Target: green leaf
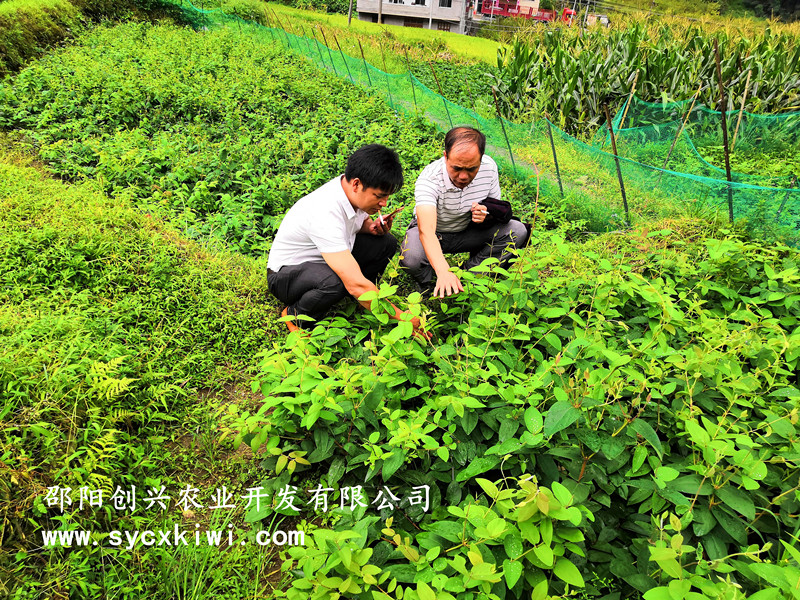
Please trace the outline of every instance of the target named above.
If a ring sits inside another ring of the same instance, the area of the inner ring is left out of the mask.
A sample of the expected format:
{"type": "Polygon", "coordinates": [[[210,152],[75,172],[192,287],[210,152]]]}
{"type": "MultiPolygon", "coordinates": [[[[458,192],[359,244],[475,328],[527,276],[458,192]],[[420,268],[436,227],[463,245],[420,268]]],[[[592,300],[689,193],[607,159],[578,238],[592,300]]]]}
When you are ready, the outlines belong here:
{"type": "Polygon", "coordinates": [[[412,584],[417,572],[416,566],[411,564],[406,563],[404,564],[392,564],[383,568],[389,573],[390,577],[396,578],[398,582],[412,584]]]}
{"type": "Polygon", "coordinates": [[[692,511],[693,518],[692,525],[693,531],[696,536],[702,537],[710,533],[717,524],[716,520],[709,509],[707,507],[695,505],[692,511]]]}
{"type": "Polygon", "coordinates": [[[571,585],[578,587],[584,587],[585,583],[581,573],[573,563],[564,557],[559,557],[556,561],[553,571],[556,576],[563,581],[571,585]]]}
{"type": "MultiPolygon", "coordinates": [[[[510,438],[504,442],[487,449],[485,453],[487,456],[492,455],[503,455],[517,452],[522,449],[526,441],[515,438],[510,438]]],[[[526,432],[525,436],[531,435],[526,432]]]]}
{"type": "Polygon", "coordinates": [[[650,560],[655,561],[661,561],[665,560],[674,559],[678,555],[675,549],[671,547],[650,547],[650,560]]]}
{"type": "Polygon", "coordinates": [[[428,584],[420,581],[417,585],[417,592],[420,600],[436,600],[436,595],[432,588],[428,584]]]}
{"type": "Polygon", "coordinates": [[[512,526],[509,533],[506,536],[504,540],[504,548],[507,556],[512,559],[517,559],[523,554],[523,545],[520,533],[516,528],[512,526]]]}
{"type": "Polygon", "coordinates": [[[710,437],[707,431],[698,424],[696,420],[684,421],[684,426],[692,442],[702,447],[706,445],[710,442],[710,437]]]}
{"type": "Polygon", "coordinates": [[[663,466],[656,469],[655,473],[655,477],[660,480],[664,482],[669,482],[675,480],[681,473],[675,469],[665,466],[663,466]]]}
{"type": "Polygon", "coordinates": [[[480,581],[484,581],[492,583],[496,583],[502,579],[502,574],[496,572],[495,564],[484,562],[473,566],[469,573],[471,577],[480,581]]]}
{"type": "Polygon", "coordinates": [[[328,485],[333,486],[340,480],[345,471],[346,465],[345,459],[340,456],[333,460],[328,471],[328,485]]]}
{"type": "Polygon", "coordinates": [[[572,496],[568,489],[562,484],[556,481],[554,481],[551,486],[551,490],[560,504],[565,507],[569,506],[572,502],[572,496]]]}
{"type": "Polygon", "coordinates": [[[775,564],[763,563],[759,563],[749,565],[750,569],[759,577],[763,579],[772,585],[785,589],[786,587],[786,577],[785,579],[784,569],[775,564]]]}
{"type": "Polygon", "coordinates": [[[486,479],[482,478],[476,478],[475,480],[481,487],[486,493],[490,498],[495,499],[499,493],[497,486],[492,482],[486,479]]]}
{"type": "Polygon", "coordinates": [[[529,432],[536,434],[542,430],[543,426],[543,419],[541,414],[536,407],[529,407],[524,414],[524,423],[529,432]]]}
{"type": "Polygon", "coordinates": [[[334,439],[328,432],[321,428],[314,430],[314,449],[308,457],[308,460],[313,463],[321,461],[331,456],[334,443],[334,439]]]}
{"type": "Polygon", "coordinates": [[[660,458],[663,458],[663,448],[660,440],[656,432],[648,422],[640,418],[636,418],[631,424],[635,432],[642,436],[654,449],[660,458]]]}
{"type": "Polygon", "coordinates": [[[753,501],[750,496],[743,491],[736,488],[729,484],[727,484],[715,491],[715,495],[725,504],[746,518],[751,522],[755,517],[755,507],[753,501]]]}
{"type": "Polygon", "coordinates": [[[558,401],[548,410],[544,424],[544,433],[545,437],[550,437],[576,422],[581,415],[581,411],[572,406],[569,402],[558,401]]]}
{"type": "Polygon", "coordinates": [[[364,398],[362,406],[363,409],[374,412],[386,396],[386,385],[383,383],[377,383],[367,395],[364,398]]]}
{"type": "Polygon", "coordinates": [[[656,560],[657,564],[661,567],[664,572],[671,577],[677,579],[682,577],[682,569],[679,563],[676,559],[664,559],[662,560],[656,560]]]}
{"type": "Polygon", "coordinates": [[[769,394],[769,396],[778,397],[795,398],[800,397],[800,390],[795,387],[785,387],[774,391],[769,394]]]}
{"type": "Polygon", "coordinates": [[[601,450],[608,460],[613,460],[620,456],[625,451],[626,445],[625,440],[620,436],[614,437],[605,433],[601,443],[601,450]]]}
{"type": "Polygon", "coordinates": [[[555,318],[560,317],[565,315],[569,312],[569,308],[564,306],[557,307],[548,307],[539,309],[539,314],[542,318],[547,319],[555,318]]]}
{"type": "Polygon", "coordinates": [[[498,439],[500,442],[504,442],[508,440],[516,433],[518,429],[520,424],[518,421],[511,419],[503,418],[500,423],[500,427],[498,433],[498,439]]]}
{"type": "Polygon", "coordinates": [[[440,536],[446,540],[456,543],[461,541],[464,530],[463,526],[453,521],[437,521],[427,526],[427,530],[435,534],[440,536]]]}
{"type": "Polygon", "coordinates": [[[275,469],[275,473],[280,474],[287,465],[290,459],[285,455],[282,454],[278,457],[275,469]]]}
{"type": "Polygon", "coordinates": [[[545,341],[556,349],[556,351],[560,351],[562,348],[562,344],[560,339],[555,333],[549,333],[544,336],[545,341]]]}
{"type": "Polygon", "coordinates": [[[553,549],[548,545],[543,543],[533,547],[533,551],[536,557],[547,567],[553,564],[554,556],[553,549]]]}
{"type": "Polygon", "coordinates": [[[382,471],[382,476],[384,481],[388,481],[397,470],[404,464],[405,458],[404,451],[400,448],[396,448],[392,450],[392,454],[387,458],[383,460],[382,471]]]}
{"type": "Polygon", "coordinates": [[[748,600],[784,600],[784,596],[782,591],[776,587],[771,587],[759,591],[749,596],[748,595],[748,600]]]}
{"type": "Polygon", "coordinates": [[[747,537],[747,528],[741,517],[733,513],[732,509],[723,507],[719,505],[715,505],[713,511],[714,516],[725,533],[741,544],[746,543],[747,537]]]}
{"type": "Polygon", "coordinates": [[[497,518],[489,522],[486,527],[489,533],[491,538],[495,539],[501,537],[506,530],[507,524],[505,520],[501,518],[497,518]]]}
{"type": "Polygon", "coordinates": [[[606,348],[601,348],[600,351],[607,359],[609,364],[612,368],[622,366],[626,364],[631,361],[631,357],[628,355],[622,355],[610,349],[606,348]]]}
{"type": "Polygon", "coordinates": [[[800,551],[793,546],[789,544],[784,540],[781,540],[782,545],[784,546],[787,552],[789,552],[797,563],[800,564],[800,551]]]}
{"type": "Polygon", "coordinates": [[[670,483],[669,488],[685,494],[696,495],[710,495],[713,491],[713,487],[709,481],[704,481],[698,474],[690,474],[679,477],[670,483]]]}
{"type": "MultiPolygon", "coordinates": [[[[673,600],[683,600],[691,598],[690,593],[692,585],[689,581],[685,580],[676,579],[669,582],[668,587],[672,595],[673,600]]],[[[706,600],[706,596],[702,594],[695,594],[702,600],[706,600]]]]}
{"type": "Polygon", "coordinates": [[[674,600],[667,586],[660,586],[649,590],[643,596],[644,600],[674,600]]]}
{"type": "Polygon", "coordinates": [[[477,425],[479,419],[477,411],[466,411],[463,415],[461,419],[461,425],[465,433],[469,435],[473,431],[477,425]]]}
{"type": "Polygon", "coordinates": [[[513,561],[506,558],[503,563],[503,572],[508,589],[513,588],[519,580],[522,574],[523,568],[521,561],[513,561]]]}
{"type": "Polygon", "coordinates": [[[469,480],[478,475],[492,469],[499,464],[500,460],[498,457],[491,456],[493,457],[479,457],[472,461],[466,468],[459,472],[455,480],[461,482],[469,480]]]}
{"type": "Polygon", "coordinates": [[[531,600],[546,600],[548,597],[548,579],[544,579],[537,583],[534,587],[531,594],[531,600]]]}
{"type": "Polygon", "coordinates": [[[496,387],[492,385],[487,382],[484,382],[476,387],[470,389],[470,393],[475,395],[482,396],[492,396],[497,395],[498,392],[496,387]]]}
{"type": "MultiPolygon", "coordinates": [[[[728,553],[727,535],[723,539],[723,536],[716,527],[711,533],[706,535],[702,541],[709,558],[713,560],[718,560],[724,558],[728,553]]],[[[742,544],[746,544],[746,536],[742,537],[737,532],[731,536],[742,544]]],[[[719,519],[720,527],[725,528],[726,526],[722,519],[719,519]]],[[[723,511],[714,509],[715,514],[720,515],[724,514],[723,511]]]]}
{"type": "Polygon", "coordinates": [[[648,455],[648,451],[645,446],[639,445],[635,449],[631,465],[631,472],[636,473],[640,469],[648,455]]]}

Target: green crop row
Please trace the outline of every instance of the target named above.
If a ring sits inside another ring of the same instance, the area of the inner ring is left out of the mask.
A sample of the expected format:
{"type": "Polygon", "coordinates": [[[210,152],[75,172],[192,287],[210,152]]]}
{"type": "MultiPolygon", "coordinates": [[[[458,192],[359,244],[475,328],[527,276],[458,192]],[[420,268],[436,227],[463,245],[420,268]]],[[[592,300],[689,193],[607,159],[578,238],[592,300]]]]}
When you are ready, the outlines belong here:
{"type": "Polygon", "coordinates": [[[724,31],[709,34],[697,26],[682,28],[645,21],[628,23],[626,27],[609,31],[597,29],[586,31],[579,35],[570,29],[544,28],[524,42],[518,40],[509,51],[501,52],[498,57],[499,76],[496,81],[507,116],[519,118],[548,114],[564,129],[573,134],[584,136],[591,134],[604,119],[603,104],[609,104],[613,113],[633,91],[642,99],[650,101],[677,101],[698,96],[698,102],[719,110],[720,89],[717,76],[714,43],[718,43],[721,62],[722,81],[726,89],[726,110],[737,110],[745,98],[745,109],[751,112],[774,113],[797,108],[800,104],[800,46],[794,33],[774,33],[769,27],[759,34],[745,36],[724,31]]]}
{"type": "MultiPolygon", "coordinates": [[[[546,232],[540,218],[533,243],[509,272],[464,274],[469,292],[444,302],[409,299],[411,310],[425,316],[436,338],[425,346],[412,337],[409,322],[390,327],[381,305],[397,289],[390,285],[376,294],[375,315],[355,313],[352,305],[304,337],[294,336],[263,351],[255,385],[265,402],[248,397],[233,407],[232,436],[260,455],[268,492],[365,486],[371,500],[427,486],[429,507],[413,504],[300,515],[266,502],[245,517],[258,527],[308,516],[308,546],[289,550],[279,571],[292,578],[288,598],[456,600],[568,597],[761,600],[791,596],[800,577],[796,552],[798,497],[797,393],[799,284],[796,252],[781,246],[765,248],[693,223],[600,238],[586,246],[567,241],[565,230],[546,232]]],[[[150,420],[170,424],[170,397],[207,382],[227,353],[243,361],[259,344],[263,281],[229,289],[225,270],[194,269],[187,241],[164,246],[146,234],[153,216],[173,219],[194,237],[218,238],[240,252],[262,254],[284,210],[306,192],[340,172],[349,153],[364,142],[383,142],[398,149],[409,180],[442,149],[432,125],[399,117],[382,101],[310,65],[246,26],[202,33],[138,24],[99,30],[20,73],[0,86],[0,127],[31,148],[57,173],[70,180],[91,179],[122,200],[131,199],[152,216],[95,204],[78,187],[35,189],[15,170],[3,170],[5,255],[6,347],[12,348],[4,390],[27,385],[3,408],[3,463],[11,465],[15,498],[23,486],[26,504],[2,495],[1,504],[14,507],[16,563],[2,562],[3,575],[36,575],[59,584],[44,589],[31,582],[27,595],[161,597],[260,597],[258,557],[236,558],[247,569],[241,589],[231,573],[235,561],[193,548],[171,561],[166,551],[104,554],[105,549],[39,554],[23,536],[30,506],[54,517],[32,498],[47,485],[24,487],[32,463],[71,481],[105,485],[110,472],[130,467],[134,477],[156,471],[150,451],[167,436],[147,429],[147,444],[129,443],[150,420]]],[[[144,528],[149,522],[137,516],[124,524],[144,528]]],[[[505,186],[512,201],[520,200],[521,189],[505,186]]],[[[97,528],[107,531],[114,518],[102,517],[97,528]]],[[[410,205],[410,184],[397,197],[410,205]]]]}

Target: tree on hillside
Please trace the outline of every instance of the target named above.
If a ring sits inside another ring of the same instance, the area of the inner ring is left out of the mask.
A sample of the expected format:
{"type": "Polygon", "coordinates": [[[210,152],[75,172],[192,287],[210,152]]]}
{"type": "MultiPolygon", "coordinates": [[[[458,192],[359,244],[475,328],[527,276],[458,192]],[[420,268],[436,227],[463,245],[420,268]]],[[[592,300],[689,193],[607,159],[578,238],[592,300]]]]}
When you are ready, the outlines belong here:
{"type": "Polygon", "coordinates": [[[772,16],[779,17],[785,20],[795,20],[800,18],[800,0],[744,0],[744,5],[755,12],[757,16],[771,17],[772,16]]]}

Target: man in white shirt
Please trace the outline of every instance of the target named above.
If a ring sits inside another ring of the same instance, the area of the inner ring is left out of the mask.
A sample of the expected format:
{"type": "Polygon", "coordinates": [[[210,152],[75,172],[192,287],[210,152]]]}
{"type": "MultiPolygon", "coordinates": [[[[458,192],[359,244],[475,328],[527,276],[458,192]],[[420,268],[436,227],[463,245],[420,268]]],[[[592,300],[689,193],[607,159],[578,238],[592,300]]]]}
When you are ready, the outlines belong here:
{"type": "Polygon", "coordinates": [[[410,224],[401,249],[400,265],[406,268],[424,292],[432,291],[434,297],[446,297],[464,290],[458,277],[452,272],[444,254],[469,253],[471,257],[461,266],[468,270],[490,257],[497,257],[504,266],[512,256],[510,249],[522,247],[528,238],[527,228],[520,221],[512,219],[506,223],[493,222],[484,203],[488,199],[500,200],[501,194],[497,164],[485,154],[485,137],[479,130],[469,127],[457,127],[446,133],[443,157],[428,165],[417,179],[415,189],[415,218],[410,224]]]}
{"type": "MultiPolygon", "coordinates": [[[[396,152],[384,146],[373,144],[362,147],[350,156],[344,175],[336,177],[295,203],[286,214],[275,237],[268,259],[268,288],[285,306],[281,316],[306,315],[316,320],[321,319],[330,307],[349,294],[357,299],[367,291],[377,290],[376,282],[397,250],[397,241],[390,232],[394,216],[369,218],[386,206],[388,197],[403,186],[402,168],[396,152]]],[[[403,312],[395,307],[395,314],[391,317],[400,320],[403,312]]],[[[420,325],[419,318],[410,320],[416,331],[420,325]]],[[[290,330],[296,330],[297,326],[287,321],[290,330]]],[[[364,307],[369,308],[370,302],[360,302],[364,307]]],[[[308,321],[300,321],[300,326],[306,326],[308,321]]]]}

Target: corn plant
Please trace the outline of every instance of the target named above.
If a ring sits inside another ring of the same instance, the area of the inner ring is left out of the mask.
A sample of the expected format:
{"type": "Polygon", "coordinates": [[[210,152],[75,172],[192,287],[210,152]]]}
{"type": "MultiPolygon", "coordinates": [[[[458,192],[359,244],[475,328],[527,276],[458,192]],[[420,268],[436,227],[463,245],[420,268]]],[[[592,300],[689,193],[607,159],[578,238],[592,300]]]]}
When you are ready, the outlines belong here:
{"type": "Polygon", "coordinates": [[[716,74],[714,43],[719,43],[723,83],[726,89],[726,110],[739,109],[743,98],[745,109],[751,112],[777,112],[800,107],[800,48],[793,35],[766,28],[761,34],[744,36],[723,30],[710,35],[699,26],[691,25],[681,30],[670,24],[656,25],[641,20],[624,29],[587,31],[581,35],[563,28],[544,28],[536,34],[515,41],[511,48],[498,50],[498,74],[495,79],[505,115],[512,119],[526,113],[549,114],[569,133],[587,135],[603,121],[601,106],[605,103],[618,108],[633,91],[642,99],[650,101],[675,101],[693,97],[699,88],[698,102],[719,110],[720,92],[716,74]]]}

